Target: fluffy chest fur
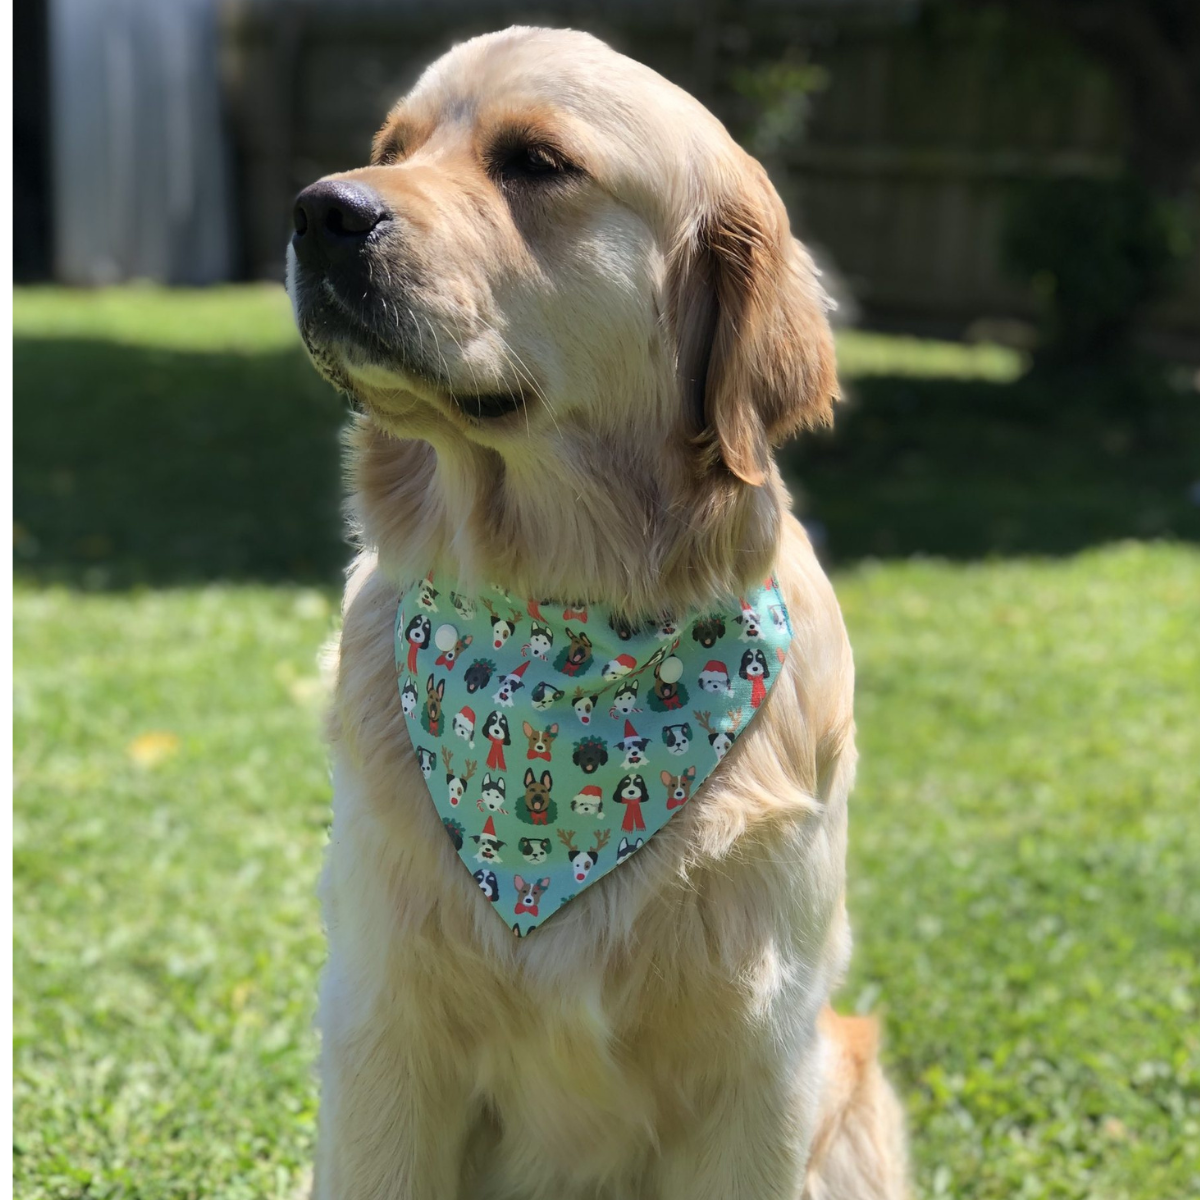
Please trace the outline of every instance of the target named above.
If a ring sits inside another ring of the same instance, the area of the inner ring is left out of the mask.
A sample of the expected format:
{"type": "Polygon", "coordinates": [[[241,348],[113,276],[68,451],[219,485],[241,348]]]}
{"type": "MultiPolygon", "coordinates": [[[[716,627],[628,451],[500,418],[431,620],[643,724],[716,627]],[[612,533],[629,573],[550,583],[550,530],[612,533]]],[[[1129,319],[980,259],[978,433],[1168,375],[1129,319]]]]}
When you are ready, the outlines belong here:
{"type": "MultiPolygon", "coordinates": [[[[849,952],[843,905],[845,803],[853,771],[850,658],[836,605],[800,529],[791,523],[778,573],[797,634],[775,690],[703,790],[631,861],[600,881],[529,939],[518,942],[479,899],[478,886],[455,861],[409,742],[391,660],[396,589],[365,559],[348,587],[334,716],[335,812],[323,892],[330,932],[330,960],[322,995],[324,1046],[331,1066],[396,1072],[415,1055],[410,1069],[446,1081],[446,1123],[462,1123],[464,1154],[503,1193],[503,1180],[543,1180],[547,1189],[606,1179],[616,1191],[642,1174],[666,1141],[689,1138],[712,1110],[716,1080],[785,1078],[811,1047],[817,1015],[849,952]]],[[[803,1080],[788,1104],[804,1100],[803,1080]]]]}

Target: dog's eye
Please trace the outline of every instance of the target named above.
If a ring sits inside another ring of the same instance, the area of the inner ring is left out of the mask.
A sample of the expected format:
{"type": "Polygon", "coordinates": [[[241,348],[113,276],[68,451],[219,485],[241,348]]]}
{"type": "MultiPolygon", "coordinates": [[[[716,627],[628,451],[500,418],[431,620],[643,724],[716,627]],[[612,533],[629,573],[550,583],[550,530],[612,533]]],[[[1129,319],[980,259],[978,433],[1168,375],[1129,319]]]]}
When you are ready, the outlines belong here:
{"type": "Polygon", "coordinates": [[[518,186],[556,181],[574,173],[576,168],[555,148],[542,143],[514,142],[500,142],[494,149],[489,166],[491,172],[501,185],[518,186]]]}

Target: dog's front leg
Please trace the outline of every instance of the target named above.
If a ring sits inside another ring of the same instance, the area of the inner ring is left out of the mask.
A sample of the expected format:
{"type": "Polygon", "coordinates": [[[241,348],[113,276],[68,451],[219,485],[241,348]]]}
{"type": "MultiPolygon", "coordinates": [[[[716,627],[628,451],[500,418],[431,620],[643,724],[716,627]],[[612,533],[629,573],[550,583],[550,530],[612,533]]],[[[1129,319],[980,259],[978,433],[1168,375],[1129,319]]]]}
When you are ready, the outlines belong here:
{"type": "Polygon", "coordinates": [[[335,957],[328,964],[321,1002],[321,1096],[314,1200],[455,1200],[459,1193],[463,1148],[472,1111],[468,1091],[439,1047],[413,1026],[402,997],[394,996],[388,1008],[372,1005],[355,1014],[345,998],[335,995],[347,982],[335,957]]]}
{"type": "Polygon", "coordinates": [[[707,1099],[696,1106],[686,1132],[663,1147],[656,1165],[656,1185],[652,1192],[659,1200],[798,1200],[802,1190],[809,1143],[814,1122],[815,1101],[808,1088],[797,1086],[797,1080],[805,1078],[807,1062],[799,1071],[780,1062],[747,1056],[747,1061],[709,1081],[705,1088],[707,1099]]]}
{"type": "Polygon", "coordinates": [[[436,956],[419,938],[402,933],[401,897],[411,890],[406,862],[393,854],[398,839],[388,837],[367,803],[367,783],[344,754],[334,754],[334,824],[320,889],[329,941],[329,958],[322,978],[317,1023],[321,1032],[319,1125],[314,1200],[457,1200],[463,1148],[473,1111],[459,1041],[447,1031],[444,1006],[429,1003],[429,990],[437,977],[436,956]]]}

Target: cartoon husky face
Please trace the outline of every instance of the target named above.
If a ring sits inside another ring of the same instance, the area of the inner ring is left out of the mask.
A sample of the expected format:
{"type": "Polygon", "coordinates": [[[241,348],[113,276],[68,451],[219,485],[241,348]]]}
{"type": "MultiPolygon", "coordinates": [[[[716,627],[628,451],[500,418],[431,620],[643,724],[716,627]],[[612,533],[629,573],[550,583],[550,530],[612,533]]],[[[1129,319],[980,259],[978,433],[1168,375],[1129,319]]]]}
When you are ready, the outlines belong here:
{"type": "Polygon", "coordinates": [[[480,810],[501,813],[506,811],[504,807],[506,800],[506,780],[501,776],[493,778],[489,771],[484,775],[481,785],[481,794],[477,806],[480,810]]]}

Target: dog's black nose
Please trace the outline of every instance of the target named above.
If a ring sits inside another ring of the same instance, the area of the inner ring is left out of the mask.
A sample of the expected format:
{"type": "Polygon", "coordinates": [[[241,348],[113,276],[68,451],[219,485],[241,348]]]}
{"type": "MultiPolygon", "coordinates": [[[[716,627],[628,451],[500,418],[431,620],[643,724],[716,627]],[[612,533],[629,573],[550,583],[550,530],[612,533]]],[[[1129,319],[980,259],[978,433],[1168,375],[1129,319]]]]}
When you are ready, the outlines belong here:
{"type": "Polygon", "coordinates": [[[296,199],[293,216],[295,231],[292,242],[299,260],[306,266],[318,266],[346,261],[361,250],[369,234],[382,222],[390,219],[391,214],[377,193],[364,185],[347,181],[319,181],[303,190],[296,199]]]}

